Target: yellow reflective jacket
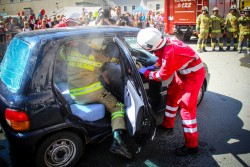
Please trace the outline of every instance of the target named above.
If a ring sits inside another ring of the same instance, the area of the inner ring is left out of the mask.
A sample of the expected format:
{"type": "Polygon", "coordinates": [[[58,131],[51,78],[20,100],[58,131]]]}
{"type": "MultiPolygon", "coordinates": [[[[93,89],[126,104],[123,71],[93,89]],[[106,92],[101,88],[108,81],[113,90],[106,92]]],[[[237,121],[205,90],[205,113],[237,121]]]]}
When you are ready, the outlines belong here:
{"type": "Polygon", "coordinates": [[[210,27],[211,29],[212,24],[210,16],[207,14],[200,14],[197,18],[196,24],[196,28],[202,30],[200,31],[208,32],[209,30],[210,27]]]}
{"type": "Polygon", "coordinates": [[[68,47],[66,50],[62,50],[61,53],[67,61],[68,67],[67,71],[68,79],[68,85],[71,97],[75,100],[78,100],[78,97],[84,95],[91,93],[102,88],[103,88],[102,84],[100,83],[99,78],[101,74],[101,69],[102,65],[106,62],[114,62],[118,63],[120,59],[106,56],[103,51],[99,51],[93,50],[89,53],[88,54],[82,53],[79,52],[77,48],[72,47],[68,47]]]}
{"type": "Polygon", "coordinates": [[[238,20],[240,16],[238,13],[232,14],[233,13],[228,13],[228,15],[226,17],[226,27],[228,32],[237,32],[239,31],[239,27],[238,20]]]}
{"type": "Polygon", "coordinates": [[[221,33],[221,30],[224,29],[224,19],[219,15],[211,15],[212,27],[211,26],[212,30],[212,33],[221,33]]]}
{"type": "Polygon", "coordinates": [[[240,35],[250,35],[250,16],[241,16],[238,21],[239,23],[240,35]]]}

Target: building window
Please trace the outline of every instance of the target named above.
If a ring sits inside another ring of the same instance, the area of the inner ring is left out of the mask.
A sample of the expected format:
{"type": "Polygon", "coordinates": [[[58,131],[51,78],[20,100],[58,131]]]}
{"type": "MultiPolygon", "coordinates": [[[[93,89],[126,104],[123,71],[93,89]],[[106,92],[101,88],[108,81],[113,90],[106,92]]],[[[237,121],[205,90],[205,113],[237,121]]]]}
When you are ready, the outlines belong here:
{"type": "Polygon", "coordinates": [[[156,4],[156,10],[160,9],[160,4],[156,4]]]}
{"type": "Polygon", "coordinates": [[[124,6],[124,11],[127,11],[127,6],[124,6]]]}
{"type": "Polygon", "coordinates": [[[135,9],[135,5],[133,5],[132,8],[133,11],[135,9]]]}

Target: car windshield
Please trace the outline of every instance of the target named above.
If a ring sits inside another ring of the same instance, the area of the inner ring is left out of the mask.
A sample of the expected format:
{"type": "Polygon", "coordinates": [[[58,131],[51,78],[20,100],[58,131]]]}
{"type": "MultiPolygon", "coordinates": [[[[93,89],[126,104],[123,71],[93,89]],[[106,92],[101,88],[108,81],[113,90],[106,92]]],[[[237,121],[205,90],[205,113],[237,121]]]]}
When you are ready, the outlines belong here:
{"type": "Polygon", "coordinates": [[[25,68],[30,54],[30,47],[28,44],[17,38],[14,38],[11,42],[6,52],[3,60],[0,67],[1,68],[0,73],[0,77],[3,83],[6,85],[7,89],[14,93],[15,93],[20,89],[21,83],[22,80],[25,72],[25,68]]]}
{"type": "Polygon", "coordinates": [[[129,46],[133,49],[143,49],[139,46],[138,46],[137,42],[137,38],[135,37],[124,37],[125,40],[129,46]]]}

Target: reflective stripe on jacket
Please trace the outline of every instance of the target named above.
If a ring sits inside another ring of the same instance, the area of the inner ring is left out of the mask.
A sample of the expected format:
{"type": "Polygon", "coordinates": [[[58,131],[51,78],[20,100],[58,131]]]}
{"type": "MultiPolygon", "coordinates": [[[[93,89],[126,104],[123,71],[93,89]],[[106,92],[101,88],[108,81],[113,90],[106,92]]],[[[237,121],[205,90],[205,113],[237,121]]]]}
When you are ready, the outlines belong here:
{"type": "Polygon", "coordinates": [[[86,94],[91,93],[102,88],[103,88],[103,87],[101,83],[102,82],[97,82],[88,86],[78,88],[74,89],[71,89],[69,90],[71,95],[73,96],[77,96],[86,94]]]}

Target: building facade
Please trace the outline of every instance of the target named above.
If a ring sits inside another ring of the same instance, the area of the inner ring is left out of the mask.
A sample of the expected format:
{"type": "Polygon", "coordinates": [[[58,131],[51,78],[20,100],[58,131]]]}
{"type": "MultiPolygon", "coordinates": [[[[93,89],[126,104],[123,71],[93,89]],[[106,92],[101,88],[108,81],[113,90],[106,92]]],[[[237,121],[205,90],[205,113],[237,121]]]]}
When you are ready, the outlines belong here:
{"type": "Polygon", "coordinates": [[[164,7],[164,0],[126,0],[128,1],[120,0],[113,0],[114,4],[115,2],[116,4],[121,6],[122,12],[122,13],[127,12],[132,13],[132,12],[134,9],[142,4],[143,4],[153,11],[158,11],[156,10],[163,9],[164,7]]]}
{"type": "Polygon", "coordinates": [[[100,0],[91,0],[91,2],[88,0],[0,0],[0,14],[3,15],[17,15],[18,11],[19,12],[25,11],[25,15],[34,14],[38,15],[37,14],[43,9],[47,12],[45,13],[49,15],[56,11],[64,7],[68,7],[83,6],[87,7],[94,6],[100,6],[101,2],[100,0]]]}
{"type": "MultiPolygon", "coordinates": [[[[41,10],[42,9],[44,9],[48,15],[52,14],[56,11],[64,7],[68,7],[83,6],[81,7],[101,6],[110,2],[111,2],[111,0],[90,0],[92,1],[86,0],[0,0],[0,14],[3,15],[17,15],[18,12],[20,12],[24,11],[25,15],[33,14],[37,15],[41,10]]],[[[120,5],[122,9],[122,13],[127,12],[132,13],[132,11],[142,3],[153,11],[155,11],[164,7],[164,0],[116,0],[112,0],[112,4],[120,5]]]]}

